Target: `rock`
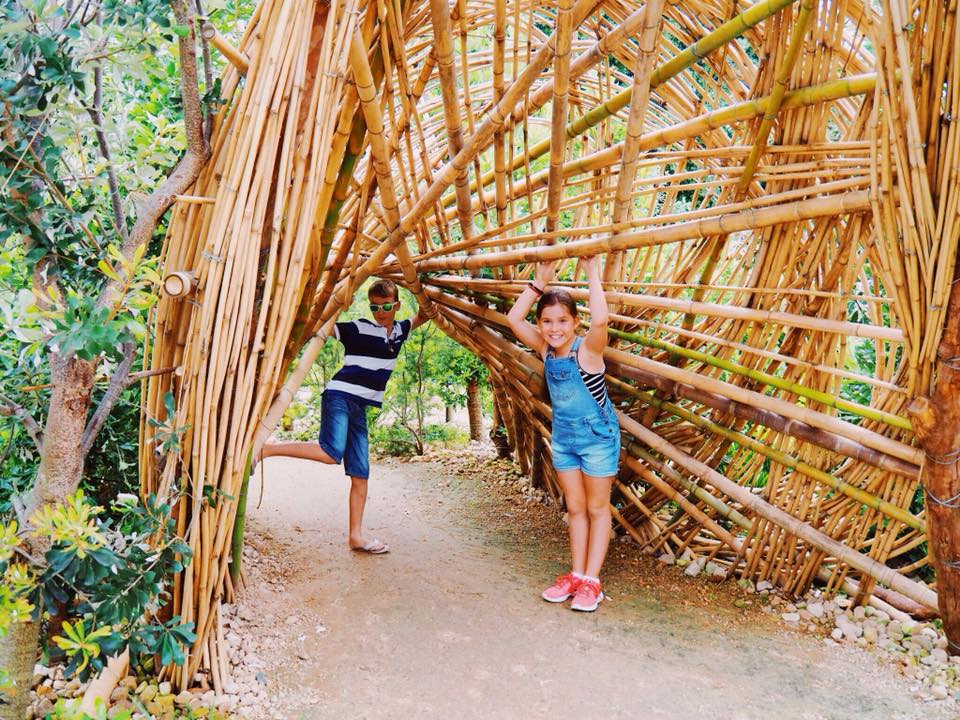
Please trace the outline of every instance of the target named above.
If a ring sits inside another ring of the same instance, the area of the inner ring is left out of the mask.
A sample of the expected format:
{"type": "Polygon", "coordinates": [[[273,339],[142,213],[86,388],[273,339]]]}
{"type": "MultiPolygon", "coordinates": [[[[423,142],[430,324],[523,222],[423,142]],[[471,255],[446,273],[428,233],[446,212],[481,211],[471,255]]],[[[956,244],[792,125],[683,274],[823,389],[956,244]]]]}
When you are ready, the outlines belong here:
{"type": "Polygon", "coordinates": [[[684,574],[688,576],[695,577],[699,575],[703,566],[702,563],[702,559],[697,559],[689,564],[685,569],[684,574]]]}
{"type": "Polygon", "coordinates": [[[948,690],[945,686],[941,684],[937,684],[932,687],[930,691],[931,695],[934,699],[941,700],[945,700],[949,695],[948,690]]]}
{"type": "Polygon", "coordinates": [[[835,628],[831,633],[831,636],[834,640],[839,641],[843,639],[844,635],[843,631],[839,628],[835,628]]]}
{"type": "Polygon", "coordinates": [[[183,706],[188,706],[194,698],[194,695],[188,691],[183,691],[177,695],[175,699],[176,704],[183,706]]]}
{"type": "Polygon", "coordinates": [[[800,619],[799,613],[795,612],[787,612],[780,614],[784,621],[791,623],[798,623],[800,619]]]}
{"type": "Polygon", "coordinates": [[[838,597],[834,602],[837,607],[841,609],[845,609],[849,608],[852,603],[849,597],[838,597]]]}
{"type": "Polygon", "coordinates": [[[879,637],[878,630],[874,627],[865,625],[863,631],[863,637],[867,643],[871,645],[876,644],[879,637]]]}
{"type": "Polygon", "coordinates": [[[930,655],[938,665],[947,665],[949,657],[947,653],[944,649],[940,648],[936,648],[931,651],[930,655]]]}
{"type": "Polygon", "coordinates": [[[222,688],[224,693],[228,695],[233,695],[238,693],[238,687],[237,683],[231,680],[226,680],[223,684],[222,688]]]}
{"type": "Polygon", "coordinates": [[[49,714],[52,714],[54,705],[52,701],[47,698],[43,698],[36,706],[34,710],[35,717],[44,718],[49,714]]]}
{"type": "Polygon", "coordinates": [[[168,681],[167,682],[163,682],[159,684],[158,688],[158,692],[163,695],[168,695],[172,693],[172,683],[168,681]]]}
{"type": "Polygon", "coordinates": [[[837,628],[841,630],[845,638],[854,640],[861,637],[863,634],[863,627],[848,620],[844,615],[837,618],[837,628]]]}
{"type": "Polygon", "coordinates": [[[139,694],[142,702],[147,703],[153,700],[157,696],[158,690],[157,686],[151,685],[147,685],[139,694]]]}
{"type": "Polygon", "coordinates": [[[858,621],[864,620],[866,616],[865,608],[862,606],[857,606],[853,611],[853,618],[858,621]]]}
{"type": "Polygon", "coordinates": [[[887,625],[887,633],[890,638],[898,642],[904,638],[904,633],[902,625],[900,621],[894,620],[887,625]]]}
{"type": "Polygon", "coordinates": [[[675,556],[671,553],[662,553],[658,558],[659,562],[666,565],[673,565],[676,561],[675,556]]]}
{"type": "Polygon", "coordinates": [[[774,587],[770,582],[765,580],[762,580],[756,583],[756,588],[757,592],[768,592],[774,587]]]}
{"type": "Polygon", "coordinates": [[[128,688],[121,684],[112,691],[109,699],[111,704],[113,704],[119,701],[128,697],[128,688]]]}

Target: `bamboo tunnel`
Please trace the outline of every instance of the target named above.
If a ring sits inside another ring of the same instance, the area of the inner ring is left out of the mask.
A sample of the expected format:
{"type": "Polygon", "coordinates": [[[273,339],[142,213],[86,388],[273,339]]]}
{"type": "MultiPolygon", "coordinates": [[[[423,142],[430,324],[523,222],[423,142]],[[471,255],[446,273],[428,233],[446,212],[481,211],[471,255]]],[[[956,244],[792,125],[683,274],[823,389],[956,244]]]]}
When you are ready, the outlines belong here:
{"type": "Polygon", "coordinates": [[[951,6],[934,0],[872,4],[764,0],[749,6],[604,0],[493,0],[403,0],[378,4],[361,0],[262,0],[239,35],[207,22],[203,31],[224,63],[207,167],[171,209],[163,255],[166,289],[155,308],[144,386],[141,489],[171,499],[194,561],[174,580],[172,610],[197,627],[186,665],[164,671],[182,688],[204,672],[215,688],[228,680],[218,607],[237,580],[244,512],[239,506],[247,461],[274,431],[340,316],[370,276],[390,277],[412,292],[440,329],[488,364],[504,449],[559,504],[563,500],[550,461],[550,413],[538,359],[511,336],[503,315],[542,261],[558,261],[558,283],[586,310],[579,258],[601,255],[613,330],[606,357],[608,385],[620,413],[625,452],[613,494],[614,520],[642,552],[691,552],[709,558],[731,576],[769,580],[787,593],[800,594],[816,581],[829,592],[854,588],[857,601],[940,612],[953,649],[960,648],[960,529],[956,508],[960,429],[955,417],[960,301],[956,262],[960,233],[960,94],[960,25],[951,6]],[[180,428],[179,450],[157,454],[158,434],[180,428]]]}

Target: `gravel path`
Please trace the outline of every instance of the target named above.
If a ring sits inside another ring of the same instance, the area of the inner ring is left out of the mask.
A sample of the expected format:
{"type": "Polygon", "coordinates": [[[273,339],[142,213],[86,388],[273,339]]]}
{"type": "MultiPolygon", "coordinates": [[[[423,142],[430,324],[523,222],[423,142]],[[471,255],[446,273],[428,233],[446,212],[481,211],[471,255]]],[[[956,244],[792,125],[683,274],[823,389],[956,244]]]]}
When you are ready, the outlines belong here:
{"type": "MultiPolygon", "coordinates": [[[[821,638],[787,630],[761,613],[733,609],[729,589],[681,576],[677,568],[660,568],[624,546],[613,546],[607,583],[614,598],[591,616],[541,602],[538,591],[563,565],[566,538],[554,511],[484,487],[482,473],[461,479],[439,463],[395,463],[374,466],[367,517],[368,532],[392,545],[388,556],[368,556],[348,551],[345,538],[347,482],[340,469],[282,457],[265,461],[266,487],[261,508],[249,509],[250,584],[238,609],[244,649],[266,685],[267,703],[249,712],[263,718],[603,718],[869,720],[956,718],[952,703],[923,703],[912,696],[905,679],[871,653],[829,644],[821,638]]],[[[260,488],[251,486],[252,506],[260,488]]]]}

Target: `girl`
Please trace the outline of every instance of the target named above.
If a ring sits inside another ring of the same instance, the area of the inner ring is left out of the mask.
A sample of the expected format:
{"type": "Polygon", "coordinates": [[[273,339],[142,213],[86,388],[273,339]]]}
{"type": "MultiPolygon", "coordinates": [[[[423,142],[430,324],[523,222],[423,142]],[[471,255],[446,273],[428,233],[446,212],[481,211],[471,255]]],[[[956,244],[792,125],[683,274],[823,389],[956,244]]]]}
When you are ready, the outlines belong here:
{"type": "Polygon", "coordinates": [[[572,610],[594,611],[603,597],[599,575],[609,545],[611,524],[610,499],[612,483],[618,468],[620,448],[620,433],[615,411],[607,393],[604,375],[603,351],[607,344],[608,310],[600,279],[598,258],[594,256],[582,261],[589,283],[590,328],[585,336],[578,335],[578,311],[576,303],[567,291],[560,289],[544,291],[553,276],[553,262],[538,265],[534,281],[523,291],[507,317],[515,336],[536,351],[544,359],[544,371],[552,406],[552,461],[559,480],[567,508],[573,568],[542,593],[548,602],[563,602],[573,595],[572,610]],[[536,326],[524,319],[537,297],[536,326]]]}

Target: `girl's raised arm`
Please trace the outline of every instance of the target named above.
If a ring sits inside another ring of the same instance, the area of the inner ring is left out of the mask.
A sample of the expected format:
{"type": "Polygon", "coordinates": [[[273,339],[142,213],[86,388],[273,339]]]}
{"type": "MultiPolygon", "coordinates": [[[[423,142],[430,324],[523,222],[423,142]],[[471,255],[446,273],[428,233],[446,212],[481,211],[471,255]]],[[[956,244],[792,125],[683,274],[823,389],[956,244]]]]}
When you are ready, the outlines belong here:
{"type": "MultiPolygon", "coordinates": [[[[590,325],[584,341],[584,347],[592,358],[588,358],[588,364],[593,365],[589,360],[594,358],[599,366],[603,366],[602,355],[608,341],[608,326],[609,312],[600,277],[600,265],[598,255],[582,259],[581,263],[586,273],[589,285],[589,305],[591,317],[590,325]]],[[[588,370],[592,368],[584,368],[588,370]]]]}
{"type": "Polygon", "coordinates": [[[537,327],[525,319],[534,303],[542,293],[547,284],[553,279],[555,263],[538,263],[534,281],[524,289],[511,309],[507,316],[511,329],[518,339],[535,351],[542,357],[546,349],[546,343],[537,327]]]}

